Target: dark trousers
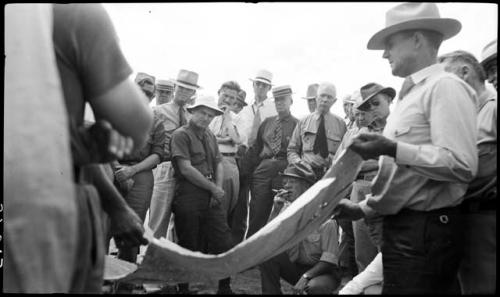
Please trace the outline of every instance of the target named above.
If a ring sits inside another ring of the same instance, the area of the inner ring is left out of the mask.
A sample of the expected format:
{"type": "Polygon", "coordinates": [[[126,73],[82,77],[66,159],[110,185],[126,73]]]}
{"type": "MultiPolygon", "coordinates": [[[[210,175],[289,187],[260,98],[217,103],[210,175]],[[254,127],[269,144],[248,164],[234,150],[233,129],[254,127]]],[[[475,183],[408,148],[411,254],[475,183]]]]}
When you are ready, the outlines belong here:
{"type": "Polygon", "coordinates": [[[248,213],[249,203],[250,181],[250,177],[246,176],[240,176],[240,186],[237,203],[236,204],[233,211],[228,219],[230,225],[233,241],[236,244],[240,242],[244,239],[247,228],[248,213]]]}
{"type": "Polygon", "coordinates": [[[277,173],[284,171],[287,165],[287,160],[264,159],[255,170],[253,174],[251,186],[251,196],[249,208],[249,222],[248,231],[246,237],[248,238],[263,227],[266,224],[272,209],[274,195],[272,189],[282,188],[282,177],[277,173]]]}
{"type": "Polygon", "coordinates": [[[226,251],[233,247],[230,230],[227,224],[227,216],[221,204],[211,207],[209,205],[211,194],[209,191],[200,188],[186,180],[182,180],[177,183],[175,197],[173,201],[172,211],[175,215],[174,219],[176,232],[178,236],[178,244],[183,247],[193,251],[200,251],[206,253],[218,254],[226,251]]]}
{"type": "MultiPolygon", "coordinates": [[[[136,173],[133,177],[134,184],[128,193],[124,197],[127,203],[135,212],[138,215],[142,222],[144,222],[147,210],[149,209],[151,200],[154,183],[154,180],[152,170],[147,170],[136,173]]],[[[135,263],[137,259],[137,255],[139,252],[139,246],[134,247],[119,247],[118,258],[127,261],[135,263]]]]}
{"type": "Polygon", "coordinates": [[[459,265],[463,252],[463,219],[458,207],[454,207],[425,212],[404,209],[397,214],[384,217],[382,250],[383,260],[384,281],[382,294],[441,294],[456,293],[457,275],[459,265]]]}

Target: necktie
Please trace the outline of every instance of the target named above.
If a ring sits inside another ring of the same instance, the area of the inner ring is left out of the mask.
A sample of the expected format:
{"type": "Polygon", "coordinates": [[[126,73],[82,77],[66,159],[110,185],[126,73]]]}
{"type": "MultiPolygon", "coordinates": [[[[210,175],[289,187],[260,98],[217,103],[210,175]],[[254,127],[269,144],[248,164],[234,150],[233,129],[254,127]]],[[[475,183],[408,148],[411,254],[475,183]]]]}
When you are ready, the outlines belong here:
{"type": "Polygon", "coordinates": [[[207,166],[209,173],[213,175],[215,172],[214,173],[215,164],[213,163],[214,161],[214,157],[213,153],[209,144],[209,139],[207,131],[204,131],[203,134],[202,139],[201,137],[202,142],[205,152],[207,163],[208,166],[207,166]]]}
{"type": "Polygon", "coordinates": [[[280,150],[281,149],[282,135],[282,127],[281,122],[279,118],[277,118],[276,123],[276,125],[273,136],[271,140],[270,146],[274,156],[276,156],[280,150]]]}
{"type": "Polygon", "coordinates": [[[179,125],[181,126],[185,126],[183,125],[187,124],[187,122],[184,109],[181,105],[179,108],[179,125]]]}
{"type": "Polygon", "coordinates": [[[328,148],[326,134],[325,128],[324,117],[322,114],[320,117],[320,121],[316,135],[316,138],[314,143],[313,152],[316,154],[320,154],[323,158],[327,158],[328,156],[328,148]]]}
{"type": "Polygon", "coordinates": [[[415,84],[409,75],[408,77],[406,77],[403,84],[401,89],[399,93],[399,100],[401,100],[411,89],[415,84]]]}
{"type": "Polygon", "coordinates": [[[250,134],[248,138],[248,145],[250,146],[255,142],[257,135],[258,129],[260,125],[261,121],[260,109],[256,105],[256,111],[254,111],[254,117],[250,134]]]}

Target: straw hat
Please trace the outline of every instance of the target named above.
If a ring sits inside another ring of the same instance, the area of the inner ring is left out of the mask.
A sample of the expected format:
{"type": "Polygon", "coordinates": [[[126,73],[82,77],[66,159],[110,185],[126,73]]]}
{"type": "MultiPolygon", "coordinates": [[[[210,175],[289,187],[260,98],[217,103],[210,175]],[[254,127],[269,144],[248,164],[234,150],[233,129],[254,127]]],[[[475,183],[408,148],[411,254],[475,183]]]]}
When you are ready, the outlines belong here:
{"type": "Polygon", "coordinates": [[[171,79],[175,82],[174,83],[183,87],[194,90],[200,89],[201,87],[197,85],[199,75],[195,72],[187,70],[181,69],[178,74],[177,79],[171,79]]]}
{"type": "Polygon", "coordinates": [[[368,49],[377,50],[383,50],[385,47],[385,40],[391,35],[405,30],[418,29],[423,29],[436,31],[442,34],[444,40],[448,39],[456,35],[461,29],[461,23],[457,20],[449,18],[441,18],[439,12],[437,5],[434,3],[415,3],[411,2],[398,5],[386,12],[386,27],[372,36],[368,42],[367,47],[368,49]]]}
{"type": "Polygon", "coordinates": [[[482,52],[481,56],[482,62],[481,60],[481,64],[484,68],[491,60],[496,59],[497,55],[497,38],[486,45],[482,52]]]}
{"type": "Polygon", "coordinates": [[[273,98],[277,98],[286,96],[287,95],[292,95],[293,93],[290,85],[284,85],[272,89],[272,92],[273,98]]]}
{"type": "Polygon", "coordinates": [[[146,73],[142,72],[138,72],[134,81],[138,84],[145,80],[150,82],[153,86],[155,83],[155,77],[146,73]]]}
{"type": "Polygon", "coordinates": [[[156,83],[156,88],[159,90],[173,91],[175,86],[174,82],[173,82],[170,80],[158,80],[156,83]]]}
{"type": "Polygon", "coordinates": [[[272,81],[273,75],[270,71],[263,69],[258,71],[254,79],[250,78],[251,81],[257,81],[265,83],[269,85],[273,86],[272,81]]]}
{"type": "Polygon", "coordinates": [[[312,99],[316,99],[317,94],[317,90],[319,86],[319,84],[315,83],[314,84],[310,84],[307,89],[306,96],[307,97],[302,97],[302,99],[308,99],[306,100],[312,99]]]}
{"type": "Polygon", "coordinates": [[[376,83],[370,83],[365,85],[360,88],[361,100],[360,102],[359,100],[356,108],[360,109],[359,108],[359,107],[378,94],[381,93],[388,95],[391,99],[392,100],[395,96],[396,92],[393,88],[389,87],[383,87],[383,86],[376,83]]]}
{"type": "Polygon", "coordinates": [[[195,109],[198,107],[203,106],[215,111],[217,114],[215,115],[219,115],[223,114],[223,111],[218,108],[216,102],[215,98],[213,96],[205,95],[200,95],[202,96],[196,97],[195,103],[191,106],[186,108],[190,113],[195,109]]]}

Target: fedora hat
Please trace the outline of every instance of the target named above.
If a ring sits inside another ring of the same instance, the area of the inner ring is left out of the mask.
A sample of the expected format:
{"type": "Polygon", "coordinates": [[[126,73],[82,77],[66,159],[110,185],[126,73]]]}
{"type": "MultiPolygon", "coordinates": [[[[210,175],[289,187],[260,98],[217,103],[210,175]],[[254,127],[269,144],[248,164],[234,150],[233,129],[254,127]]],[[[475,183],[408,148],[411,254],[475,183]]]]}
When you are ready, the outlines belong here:
{"type": "Polygon", "coordinates": [[[172,79],[174,82],[176,84],[189,89],[196,90],[201,88],[198,84],[197,86],[198,80],[198,74],[195,72],[187,70],[181,69],[178,74],[177,79],[172,79]]]}
{"type": "Polygon", "coordinates": [[[251,81],[259,81],[267,84],[273,86],[272,81],[273,75],[270,71],[263,69],[262,69],[258,71],[254,79],[250,78],[251,81]]]}
{"type": "Polygon", "coordinates": [[[223,114],[224,112],[217,107],[216,101],[214,97],[212,96],[206,95],[203,95],[196,97],[195,102],[192,106],[186,108],[190,113],[195,109],[202,106],[206,107],[214,111],[219,115],[223,114]]]}
{"type": "Polygon", "coordinates": [[[282,97],[288,95],[292,95],[293,93],[290,85],[284,85],[283,86],[279,86],[275,88],[272,89],[272,92],[273,98],[277,98],[282,97]]]}
{"type": "Polygon", "coordinates": [[[383,50],[385,47],[385,42],[386,38],[395,33],[406,30],[417,29],[422,29],[436,31],[442,34],[444,40],[448,39],[456,35],[461,29],[461,23],[457,20],[449,18],[441,18],[437,5],[434,3],[415,3],[411,2],[398,5],[386,12],[386,24],[385,28],[379,31],[371,37],[367,44],[367,48],[373,50],[383,50]]]}
{"type": "Polygon", "coordinates": [[[236,98],[239,102],[243,104],[243,106],[247,106],[248,105],[245,101],[246,97],[246,92],[244,90],[240,90],[238,93],[237,98],[236,98]]]}
{"type": "Polygon", "coordinates": [[[383,87],[383,86],[376,83],[368,83],[360,88],[360,91],[361,99],[357,105],[356,109],[357,108],[361,107],[362,105],[375,96],[380,93],[388,95],[391,99],[392,100],[395,96],[396,92],[393,88],[389,87],[383,87]]]}
{"type": "Polygon", "coordinates": [[[156,87],[158,90],[162,90],[173,91],[173,90],[175,86],[174,82],[173,82],[170,80],[157,80],[156,85],[156,87]]]}
{"type": "Polygon", "coordinates": [[[280,175],[282,176],[286,176],[295,178],[303,180],[307,182],[312,185],[316,182],[316,177],[311,167],[302,162],[298,162],[296,163],[289,164],[282,174],[281,172],[280,175]]]}
{"type": "Polygon", "coordinates": [[[481,57],[481,64],[484,68],[491,60],[496,59],[497,55],[497,38],[486,45],[482,52],[481,57]]]}
{"type": "Polygon", "coordinates": [[[138,84],[144,81],[144,80],[148,81],[152,84],[154,85],[155,83],[155,77],[146,73],[142,72],[138,72],[136,76],[134,81],[138,84]]]}
{"type": "Polygon", "coordinates": [[[312,99],[316,99],[317,94],[317,90],[319,86],[319,84],[315,83],[314,84],[310,84],[307,89],[306,96],[307,97],[302,97],[302,99],[308,99],[306,100],[312,99]]]}

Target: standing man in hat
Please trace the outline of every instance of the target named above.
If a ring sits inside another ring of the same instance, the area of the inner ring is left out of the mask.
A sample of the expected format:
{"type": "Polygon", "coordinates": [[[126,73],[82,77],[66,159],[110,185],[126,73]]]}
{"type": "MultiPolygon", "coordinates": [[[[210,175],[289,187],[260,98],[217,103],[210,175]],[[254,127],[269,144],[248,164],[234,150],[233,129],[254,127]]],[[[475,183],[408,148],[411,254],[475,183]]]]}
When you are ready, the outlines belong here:
{"type": "Polygon", "coordinates": [[[170,139],[173,132],[180,127],[187,124],[188,118],[186,105],[200,87],[197,85],[198,81],[198,74],[192,71],[181,69],[178,74],[177,79],[173,82],[176,84],[173,101],[153,107],[153,109],[163,121],[166,137],[165,145],[164,149],[166,153],[165,157],[158,166],[155,175],[154,186],[150,209],[149,226],[154,233],[154,237],[158,238],[166,236],[171,214],[171,205],[174,194],[175,182],[174,173],[171,162],[170,149],[170,139]]]}
{"type": "Polygon", "coordinates": [[[344,108],[346,126],[348,130],[352,128],[355,124],[355,120],[353,106],[355,104],[355,100],[352,99],[352,95],[348,93],[343,99],[343,110],[344,108]]]}
{"type": "Polygon", "coordinates": [[[307,100],[308,107],[310,112],[312,113],[316,110],[317,104],[316,99],[317,91],[319,84],[315,83],[309,85],[306,93],[306,97],[302,97],[302,98],[307,100]]]}
{"type": "Polygon", "coordinates": [[[174,95],[174,91],[175,83],[170,80],[158,80],[156,84],[156,104],[157,106],[172,101],[174,95]]]}
{"type": "Polygon", "coordinates": [[[224,112],[223,115],[217,116],[210,123],[209,128],[216,137],[217,143],[222,156],[222,163],[224,174],[223,188],[225,193],[222,204],[228,219],[228,224],[231,225],[231,221],[229,219],[232,215],[233,211],[238,199],[239,189],[239,172],[236,161],[236,155],[238,147],[241,143],[241,139],[238,132],[238,129],[233,119],[235,114],[232,110],[232,106],[237,99],[240,88],[239,84],[234,81],[229,81],[222,84],[218,92],[219,98],[218,103],[218,107],[224,112]]]}
{"type": "Polygon", "coordinates": [[[484,47],[482,53],[482,59],[481,64],[484,69],[486,73],[488,82],[491,83],[497,90],[497,38],[484,47]]]}
{"type": "MultiPolygon", "coordinates": [[[[306,238],[295,246],[263,263],[260,266],[262,294],[281,294],[280,278],[293,285],[293,291],[297,294],[319,295],[324,294],[331,294],[340,284],[340,273],[338,267],[338,227],[335,220],[329,219],[306,238]]],[[[279,198],[286,200],[279,213],[284,210],[311,186],[316,182],[313,170],[301,163],[295,163],[288,166],[281,175],[283,179],[283,186],[284,190],[279,198]]]]}
{"type": "Polygon", "coordinates": [[[300,120],[293,134],[288,147],[288,163],[304,162],[310,165],[313,169],[318,179],[321,179],[324,174],[331,164],[332,160],[343,137],[346,132],[346,125],[343,119],[336,115],[330,112],[330,109],[336,101],[336,88],[332,83],[324,82],[319,85],[317,93],[317,107],[315,112],[300,120]]]}
{"type": "Polygon", "coordinates": [[[485,85],[486,75],[481,65],[473,55],[464,51],[455,51],[439,57],[439,61],[445,65],[445,70],[454,73],[470,85],[477,93],[479,102],[478,123],[478,138],[477,142],[479,161],[478,172],[475,178],[469,185],[464,201],[461,205],[465,220],[465,232],[464,255],[459,272],[459,278],[463,294],[494,294],[496,290],[496,188],[497,166],[497,94],[487,89],[485,85]]]}
{"type": "Polygon", "coordinates": [[[383,57],[389,60],[393,75],[406,78],[395,109],[388,119],[382,135],[362,133],[354,139],[351,148],[365,159],[371,159],[383,155],[393,157],[398,166],[388,190],[383,197],[376,199],[370,196],[358,204],[344,199],[340,201],[336,210],[340,216],[355,220],[378,213],[384,215],[382,255],[384,280],[382,294],[450,293],[454,291],[463,248],[463,222],[459,207],[469,183],[476,174],[478,161],[476,144],[477,134],[476,97],[474,91],[463,81],[454,75],[444,71],[443,65],[437,64],[437,55],[441,42],[457,34],[462,26],[457,20],[441,18],[436,3],[404,3],[389,10],[386,15],[386,28],[376,33],[368,42],[368,49],[384,50],[383,57]]]}
{"type": "Polygon", "coordinates": [[[140,87],[150,102],[151,102],[155,95],[155,77],[146,73],[142,72],[138,72],[136,76],[135,81],[140,87]]]}
{"type": "MultiPolygon", "coordinates": [[[[172,135],[171,148],[172,163],[174,168],[177,181],[176,193],[172,208],[175,215],[175,228],[179,239],[178,244],[183,247],[193,251],[198,251],[216,254],[223,253],[232,247],[231,235],[223,206],[224,193],[223,186],[224,174],[222,162],[222,156],[218,148],[216,136],[207,128],[214,117],[224,113],[216,106],[215,98],[207,95],[197,99],[195,104],[187,109],[192,115],[188,124],[176,130],[172,135]]],[[[219,281],[219,286],[217,294],[231,294],[230,277],[219,281]]],[[[188,283],[179,284],[180,293],[189,292],[188,283]]]]}
{"type": "Polygon", "coordinates": [[[281,184],[281,177],[277,174],[287,167],[286,151],[290,138],[298,120],[291,115],[290,108],[293,102],[292,95],[292,88],[288,85],[284,85],[273,89],[274,102],[278,115],[266,119],[259,128],[256,141],[250,148],[248,153],[250,160],[255,160],[250,169],[254,168],[251,181],[251,196],[249,210],[249,225],[247,233],[247,238],[254,234],[266,224],[270,214],[273,202],[273,194],[272,189],[278,188],[281,184]]]}

